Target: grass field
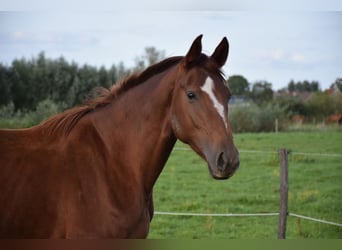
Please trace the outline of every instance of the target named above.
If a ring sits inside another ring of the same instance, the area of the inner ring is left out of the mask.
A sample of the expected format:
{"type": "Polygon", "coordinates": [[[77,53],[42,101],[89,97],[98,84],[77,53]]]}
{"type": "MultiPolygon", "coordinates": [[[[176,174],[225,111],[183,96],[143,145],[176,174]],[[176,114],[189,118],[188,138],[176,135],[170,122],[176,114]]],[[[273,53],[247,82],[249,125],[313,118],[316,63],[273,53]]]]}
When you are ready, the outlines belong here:
{"type": "MultiPolygon", "coordinates": [[[[342,224],[342,135],[341,131],[327,131],[325,132],[291,132],[272,134],[235,134],[235,142],[240,151],[241,166],[238,172],[231,179],[224,181],[213,180],[210,176],[205,162],[198,157],[192,150],[180,150],[188,146],[178,143],[156,184],[154,191],[155,211],[172,212],[215,213],[250,213],[279,212],[279,170],[278,149],[284,147],[292,151],[289,156],[289,212],[334,222],[342,224]],[[297,154],[302,152],[315,154],[297,154]],[[336,154],[331,156],[322,154],[336,154]]],[[[225,239],[277,239],[278,221],[278,216],[260,217],[217,217],[207,216],[203,217],[160,215],[156,214],[152,222],[149,238],[187,239],[196,238],[225,239]]],[[[289,216],[287,222],[287,238],[342,238],[342,227],[310,221],[289,216]]]]}

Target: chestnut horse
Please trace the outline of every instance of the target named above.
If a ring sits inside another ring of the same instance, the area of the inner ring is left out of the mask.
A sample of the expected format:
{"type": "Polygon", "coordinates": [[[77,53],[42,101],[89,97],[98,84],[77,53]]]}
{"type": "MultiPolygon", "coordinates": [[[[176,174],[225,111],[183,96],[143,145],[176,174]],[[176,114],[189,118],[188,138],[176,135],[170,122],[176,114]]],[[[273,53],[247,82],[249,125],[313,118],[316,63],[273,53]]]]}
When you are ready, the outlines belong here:
{"type": "Polygon", "coordinates": [[[194,151],[207,161],[210,174],[216,179],[226,179],[232,176],[239,165],[239,154],[233,142],[231,129],[228,119],[228,101],[231,94],[224,82],[223,74],[220,69],[226,62],[229,46],[226,37],[222,40],[211,56],[202,55],[201,35],[195,39],[185,57],[171,57],[151,66],[141,73],[129,77],[120,84],[114,85],[111,90],[102,90],[100,96],[84,104],[52,117],[32,128],[15,130],[0,130],[0,237],[5,238],[146,238],[148,233],[150,222],[153,216],[153,204],[152,195],[153,187],[178,139],[190,145],[194,151]]]}

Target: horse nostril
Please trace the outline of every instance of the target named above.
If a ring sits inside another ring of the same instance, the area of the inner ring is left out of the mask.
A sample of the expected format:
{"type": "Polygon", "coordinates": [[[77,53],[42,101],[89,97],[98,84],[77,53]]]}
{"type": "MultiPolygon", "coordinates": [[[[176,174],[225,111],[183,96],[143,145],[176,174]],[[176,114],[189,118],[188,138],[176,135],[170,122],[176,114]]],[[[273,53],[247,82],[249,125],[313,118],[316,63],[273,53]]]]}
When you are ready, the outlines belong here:
{"type": "Polygon", "coordinates": [[[217,162],[218,169],[221,171],[224,171],[225,169],[228,164],[228,160],[224,153],[225,152],[221,152],[218,157],[217,162]]]}

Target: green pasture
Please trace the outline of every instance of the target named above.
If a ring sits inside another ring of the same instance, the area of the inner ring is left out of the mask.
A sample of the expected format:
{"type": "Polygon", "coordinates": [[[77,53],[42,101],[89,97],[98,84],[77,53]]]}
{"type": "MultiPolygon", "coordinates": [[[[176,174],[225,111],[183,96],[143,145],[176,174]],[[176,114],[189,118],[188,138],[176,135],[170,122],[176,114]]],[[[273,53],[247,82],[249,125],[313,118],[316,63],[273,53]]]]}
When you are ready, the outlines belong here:
{"type": "MultiPolygon", "coordinates": [[[[235,142],[240,151],[241,166],[238,171],[230,180],[218,181],[211,178],[205,162],[200,158],[184,144],[177,143],[173,152],[155,186],[154,193],[155,211],[170,212],[215,213],[258,213],[279,212],[279,170],[278,149],[284,147],[291,151],[289,158],[289,212],[342,224],[342,134],[340,130],[332,131],[268,133],[248,134],[235,134],[235,142]]],[[[276,239],[278,228],[278,216],[258,217],[220,217],[206,216],[202,217],[161,215],[155,214],[150,229],[149,238],[186,239],[198,238],[213,239],[276,239]]],[[[342,227],[315,222],[290,216],[287,221],[287,238],[342,238],[342,227]]]]}

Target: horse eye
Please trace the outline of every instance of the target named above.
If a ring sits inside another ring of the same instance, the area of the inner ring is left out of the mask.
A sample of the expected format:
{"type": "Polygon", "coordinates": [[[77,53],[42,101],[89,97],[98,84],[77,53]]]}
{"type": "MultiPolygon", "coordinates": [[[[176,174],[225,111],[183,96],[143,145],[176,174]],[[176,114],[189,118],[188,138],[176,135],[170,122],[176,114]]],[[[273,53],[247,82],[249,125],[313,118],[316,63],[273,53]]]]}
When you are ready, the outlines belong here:
{"type": "Polygon", "coordinates": [[[196,97],[195,93],[191,92],[189,92],[188,91],[187,96],[189,99],[190,100],[194,100],[196,97]]]}

